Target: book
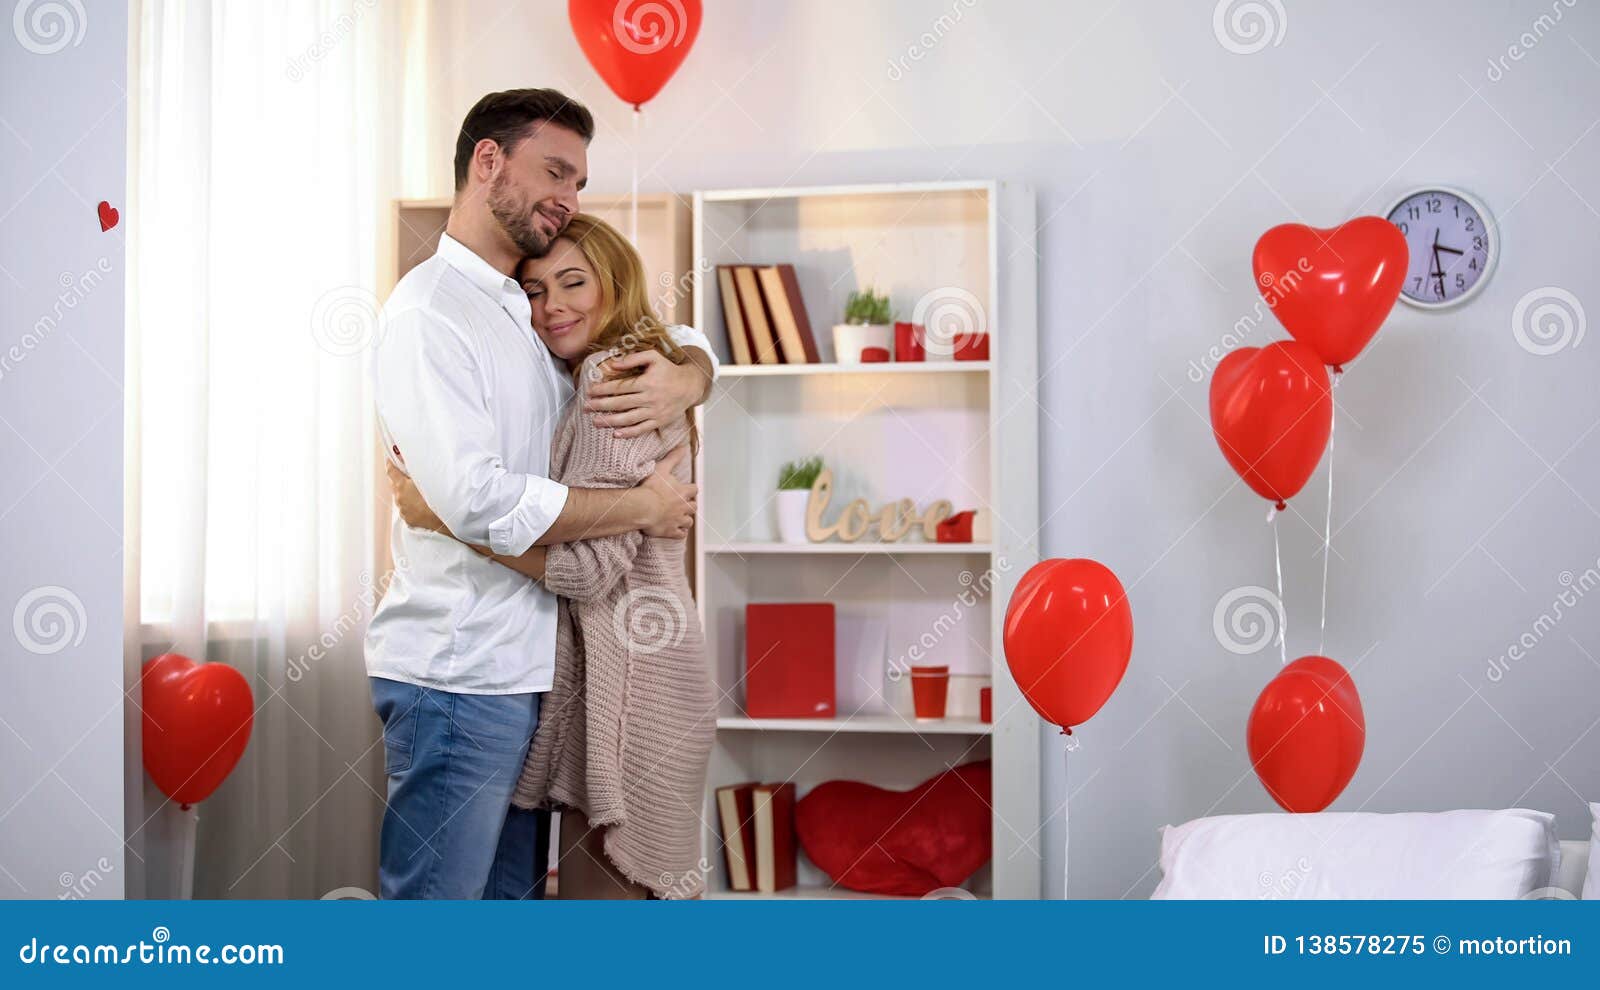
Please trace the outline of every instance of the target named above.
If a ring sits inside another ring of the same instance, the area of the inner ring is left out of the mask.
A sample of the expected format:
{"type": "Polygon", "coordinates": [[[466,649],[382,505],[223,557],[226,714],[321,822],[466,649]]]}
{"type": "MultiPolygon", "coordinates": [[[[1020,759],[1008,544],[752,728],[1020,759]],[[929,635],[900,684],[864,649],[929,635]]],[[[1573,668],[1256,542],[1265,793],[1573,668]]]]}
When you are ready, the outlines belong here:
{"type": "Polygon", "coordinates": [[[794,823],[795,787],[791,781],[779,784],[765,784],[754,787],[752,795],[754,820],[756,869],[755,889],[763,893],[772,893],[795,886],[797,862],[794,823]]]}
{"type": "Polygon", "coordinates": [[[715,792],[723,839],[723,847],[731,889],[735,891],[750,891],[754,889],[755,843],[753,824],[753,792],[755,784],[748,783],[717,788],[715,792]]]}
{"type": "Polygon", "coordinates": [[[820,359],[810,323],[806,312],[793,265],[780,264],[761,267],[757,271],[768,310],[772,318],[772,327],[780,345],[785,363],[794,364],[818,363],[820,359]]]}
{"type": "Polygon", "coordinates": [[[754,363],[734,278],[734,266],[718,265],[717,274],[728,337],[731,358],[734,364],[747,365],[754,363]]]}
{"type": "Polygon", "coordinates": [[[835,715],[835,610],[833,603],[747,603],[745,613],[745,714],[753,718],[826,718],[835,715]]]}
{"type": "Polygon", "coordinates": [[[734,275],[742,313],[751,348],[758,363],[763,364],[777,364],[781,362],[754,268],[746,265],[735,266],[734,275]]]}

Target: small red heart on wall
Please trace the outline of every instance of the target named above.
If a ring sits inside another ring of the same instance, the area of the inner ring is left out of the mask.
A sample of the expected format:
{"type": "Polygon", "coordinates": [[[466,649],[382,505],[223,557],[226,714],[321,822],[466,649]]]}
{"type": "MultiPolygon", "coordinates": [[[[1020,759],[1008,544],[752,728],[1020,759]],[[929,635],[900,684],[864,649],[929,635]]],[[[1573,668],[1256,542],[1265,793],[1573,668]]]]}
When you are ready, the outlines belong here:
{"type": "Polygon", "coordinates": [[[98,215],[103,233],[116,226],[120,218],[120,212],[105,201],[101,201],[98,205],[98,215]]]}

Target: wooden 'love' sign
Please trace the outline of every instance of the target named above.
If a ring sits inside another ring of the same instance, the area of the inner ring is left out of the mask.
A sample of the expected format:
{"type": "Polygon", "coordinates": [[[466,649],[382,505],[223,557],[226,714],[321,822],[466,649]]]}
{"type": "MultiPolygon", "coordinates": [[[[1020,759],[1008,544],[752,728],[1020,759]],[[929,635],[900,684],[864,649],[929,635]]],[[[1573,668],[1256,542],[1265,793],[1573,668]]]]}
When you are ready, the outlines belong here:
{"type": "Polygon", "coordinates": [[[884,542],[900,541],[919,521],[926,541],[936,541],[938,523],[952,514],[952,503],[947,500],[936,501],[920,514],[911,499],[903,499],[886,504],[875,513],[865,499],[856,499],[847,504],[834,523],[824,525],[822,518],[832,495],[831,471],[825,468],[820,472],[811,489],[806,512],[806,536],[812,542],[823,542],[836,535],[842,542],[857,542],[876,522],[879,538],[884,542]]]}

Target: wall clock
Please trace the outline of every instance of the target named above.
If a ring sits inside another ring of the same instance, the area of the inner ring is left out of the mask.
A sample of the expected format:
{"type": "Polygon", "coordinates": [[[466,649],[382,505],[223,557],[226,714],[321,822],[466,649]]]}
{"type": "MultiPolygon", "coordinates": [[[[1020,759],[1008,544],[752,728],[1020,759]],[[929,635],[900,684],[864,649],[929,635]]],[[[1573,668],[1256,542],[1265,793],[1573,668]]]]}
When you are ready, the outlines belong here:
{"type": "Polygon", "coordinates": [[[1446,186],[1429,186],[1413,190],[1400,197],[1384,215],[1404,233],[1409,247],[1409,267],[1400,298],[1422,309],[1440,309],[1461,304],[1478,293],[1487,282],[1498,256],[1498,231],[1485,205],[1471,194],[1446,186]]]}

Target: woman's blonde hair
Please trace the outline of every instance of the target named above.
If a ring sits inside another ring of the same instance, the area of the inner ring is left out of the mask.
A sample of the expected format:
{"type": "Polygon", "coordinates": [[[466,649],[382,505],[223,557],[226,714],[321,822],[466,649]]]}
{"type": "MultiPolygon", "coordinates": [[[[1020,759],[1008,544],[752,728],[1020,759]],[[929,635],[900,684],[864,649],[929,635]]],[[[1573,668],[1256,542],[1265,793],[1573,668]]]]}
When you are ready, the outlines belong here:
{"type": "MultiPolygon", "coordinates": [[[[595,273],[600,293],[600,308],[594,323],[597,328],[589,343],[589,351],[628,354],[650,349],[660,352],[675,364],[683,364],[688,356],[676,342],[655,312],[647,292],[649,284],[641,257],[633,245],[615,228],[597,216],[580,212],[572,217],[561,236],[575,243],[595,273]]],[[[691,411],[686,415],[691,445],[697,448],[697,436],[691,411]]],[[[643,371],[631,371],[624,374],[637,375],[643,371]]]]}

